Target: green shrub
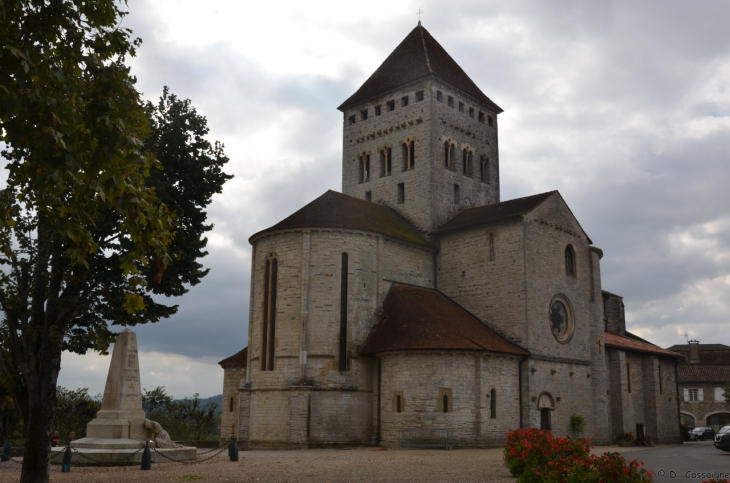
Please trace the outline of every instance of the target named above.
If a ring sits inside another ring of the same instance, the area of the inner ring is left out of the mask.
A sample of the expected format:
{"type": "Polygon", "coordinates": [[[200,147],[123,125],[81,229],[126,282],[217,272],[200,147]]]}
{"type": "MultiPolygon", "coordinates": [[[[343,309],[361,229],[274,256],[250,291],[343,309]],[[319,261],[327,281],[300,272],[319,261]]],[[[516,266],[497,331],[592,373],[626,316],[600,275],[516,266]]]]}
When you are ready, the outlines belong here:
{"type": "Polygon", "coordinates": [[[584,416],[574,413],[570,416],[570,427],[574,434],[579,435],[583,433],[585,429],[586,420],[584,416]]]}

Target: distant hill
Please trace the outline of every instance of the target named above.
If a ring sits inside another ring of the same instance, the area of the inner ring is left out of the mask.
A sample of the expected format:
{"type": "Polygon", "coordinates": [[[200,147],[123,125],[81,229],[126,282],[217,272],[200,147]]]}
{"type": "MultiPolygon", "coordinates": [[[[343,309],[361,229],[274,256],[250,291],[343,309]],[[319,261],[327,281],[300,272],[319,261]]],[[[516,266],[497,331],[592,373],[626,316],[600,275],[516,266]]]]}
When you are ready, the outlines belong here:
{"type": "MultiPolygon", "coordinates": [[[[222,410],[222,404],[223,396],[224,395],[221,394],[207,398],[199,398],[201,405],[205,405],[209,402],[214,402],[218,404],[217,408],[216,413],[220,413],[222,410]]],[[[179,401],[182,399],[176,399],[173,401],[179,401]]]]}

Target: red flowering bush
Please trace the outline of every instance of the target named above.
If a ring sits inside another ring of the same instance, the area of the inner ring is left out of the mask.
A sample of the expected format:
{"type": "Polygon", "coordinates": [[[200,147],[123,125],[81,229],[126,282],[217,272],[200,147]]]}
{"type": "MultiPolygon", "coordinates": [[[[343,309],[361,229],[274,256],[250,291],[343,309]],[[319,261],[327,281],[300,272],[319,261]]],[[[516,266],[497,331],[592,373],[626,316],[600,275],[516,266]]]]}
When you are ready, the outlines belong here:
{"type": "Polygon", "coordinates": [[[535,429],[519,429],[508,433],[504,449],[505,462],[511,474],[518,478],[518,483],[644,483],[652,481],[653,474],[643,468],[643,462],[627,461],[617,453],[611,453],[598,457],[591,455],[589,440],[581,439],[555,438],[550,431],[543,431],[535,429]]]}

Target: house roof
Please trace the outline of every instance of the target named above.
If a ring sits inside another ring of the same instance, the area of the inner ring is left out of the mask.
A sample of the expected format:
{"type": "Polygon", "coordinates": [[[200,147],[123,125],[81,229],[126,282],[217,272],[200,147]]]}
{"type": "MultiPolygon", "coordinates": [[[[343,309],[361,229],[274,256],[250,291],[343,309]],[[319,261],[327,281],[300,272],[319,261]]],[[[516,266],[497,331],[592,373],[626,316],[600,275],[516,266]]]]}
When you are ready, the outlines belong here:
{"type": "MultiPolygon", "coordinates": [[[[730,346],[722,344],[698,344],[700,351],[730,351],[730,346]]],[[[689,352],[689,344],[675,344],[666,350],[670,350],[680,352],[689,352]]]]}
{"type": "Polygon", "coordinates": [[[730,382],[730,370],[711,365],[697,364],[693,365],[685,364],[681,364],[677,366],[678,370],[678,382],[720,382],[725,383],[730,382]]]}
{"type": "Polygon", "coordinates": [[[414,28],[377,69],[353,95],[337,108],[342,111],[353,105],[430,75],[437,77],[492,107],[498,113],[503,110],[487,97],[443,48],[420,23],[414,28]]]}
{"type": "Polygon", "coordinates": [[[222,366],[227,365],[247,365],[247,351],[248,347],[245,347],[240,351],[233,355],[217,363],[222,366]]]}
{"type": "Polygon", "coordinates": [[[386,206],[353,197],[330,190],[280,222],[251,236],[249,241],[261,235],[272,232],[290,229],[317,228],[334,228],[370,231],[432,249],[436,248],[423,234],[398,214],[386,206]]]}
{"type": "MultiPolygon", "coordinates": [[[[701,364],[727,365],[730,366],[730,346],[722,344],[698,344],[699,348],[699,360],[701,364]]],[[[682,354],[688,361],[689,357],[689,344],[677,344],[667,349],[682,354]]]]}
{"type": "Polygon", "coordinates": [[[618,335],[604,330],[604,343],[606,347],[611,347],[624,350],[648,353],[666,357],[681,358],[681,354],[663,349],[654,345],[631,338],[618,335]]]}
{"type": "Polygon", "coordinates": [[[452,350],[485,351],[525,356],[528,352],[505,339],[489,328],[473,315],[441,293],[435,290],[393,283],[386,297],[380,321],[358,353],[363,356],[367,356],[385,352],[403,350],[452,350]]]}

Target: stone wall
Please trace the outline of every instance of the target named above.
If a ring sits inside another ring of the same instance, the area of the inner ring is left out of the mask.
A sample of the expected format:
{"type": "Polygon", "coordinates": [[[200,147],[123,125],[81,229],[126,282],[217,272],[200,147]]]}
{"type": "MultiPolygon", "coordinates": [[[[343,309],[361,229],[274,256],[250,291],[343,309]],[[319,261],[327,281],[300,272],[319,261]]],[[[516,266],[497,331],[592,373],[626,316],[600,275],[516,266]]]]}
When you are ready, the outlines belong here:
{"type": "Polygon", "coordinates": [[[625,315],[623,298],[617,295],[606,292],[602,294],[603,299],[605,319],[605,329],[618,335],[624,335],[626,331],[625,324],[625,315]]]}
{"type": "Polygon", "coordinates": [[[228,439],[232,436],[237,436],[238,431],[239,405],[239,387],[245,382],[246,376],[246,370],[245,366],[237,364],[228,364],[224,367],[223,398],[221,412],[221,439],[228,439]]]}
{"type": "Polygon", "coordinates": [[[461,206],[478,206],[499,201],[499,178],[496,112],[479,101],[432,76],[351,107],[343,115],[343,193],[365,199],[368,191],[372,200],[396,207],[424,231],[430,232],[453,216],[461,206]],[[392,169],[390,175],[383,175],[380,165],[380,151],[389,147],[392,151],[392,169]],[[408,163],[403,157],[402,144],[415,141],[415,155],[413,168],[408,170],[408,163]],[[479,180],[479,160],[482,155],[490,159],[489,183],[479,180]],[[446,167],[443,146],[446,141],[455,145],[455,159],[446,167]],[[472,167],[464,173],[462,162],[463,149],[472,151],[472,167]],[[361,157],[370,155],[370,177],[363,181],[361,157]],[[398,202],[398,186],[401,182],[404,186],[405,198],[403,203],[398,202]],[[454,187],[458,183],[460,190],[460,201],[454,201],[454,187]],[[417,101],[416,92],[423,92],[423,100],[417,101]],[[395,110],[390,111],[387,104],[394,101],[395,110]],[[403,98],[407,96],[409,105],[403,106],[403,98]],[[484,113],[483,122],[479,121],[479,112],[484,113]],[[448,104],[449,97],[453,97],[453,107],[448,104]],[[376,106],[380,107],[380,115],[376,115],[376,106]],[[440,90],[442,101],[436,99],[440,90]],[[363,112],[367,112],[367,119],[363,119],[363,112]],[[464,105],[463,112],[459,108],[460,103],[464,105]]]}
{"type": "MultiPolygon", "coordinates": [[[[691,417],[693,424],[689,424],[690,427],[708,425],[707,417],[716,414],[725,414],[730,413],[730,406],[727,405],[723,396],[724,391],[722,383],[710,383],[704,382],[700,383],[686,382],[682,382],[679,387],[680,411],[683,415],[687,415],[691,417]],[[688,392],[690,388],[697,390],[702,390],[702,401],[690,401],[688,392]]],[[[687,417],[682,418],[688,423],[690,422],[687,417]]]]}
{"type": "Polygon", "coordinates": [[[494,446],[503,443],[505,432],[519,427],[519,407],[518,372],[519,358],[492,354],[468,352],[429,351],[425,352],[405,352],[385,353],[381,355],[381,443],[387,445],[397,445],[398,429],[426,427],[452,429],[458,446],[494,446]],[[493,388],[496,394],[496,418],[490,418],[490,395],[493,388]],[[449,411],[444,414],[442,403],[443,392],[451,397],[449,411]],[[402,412],[397,413],[394,398],[399,394],[402,398],[402,412]]]}

